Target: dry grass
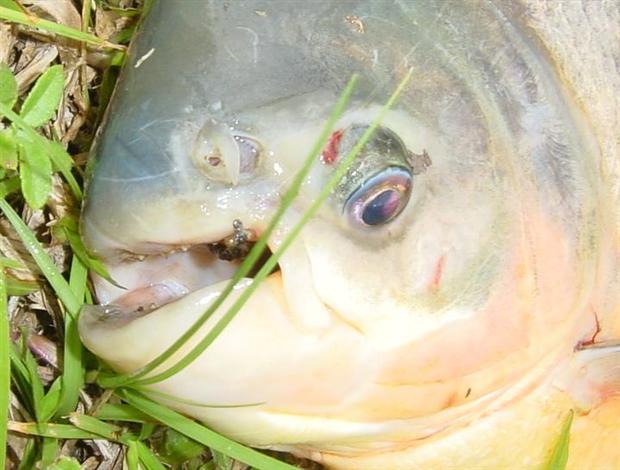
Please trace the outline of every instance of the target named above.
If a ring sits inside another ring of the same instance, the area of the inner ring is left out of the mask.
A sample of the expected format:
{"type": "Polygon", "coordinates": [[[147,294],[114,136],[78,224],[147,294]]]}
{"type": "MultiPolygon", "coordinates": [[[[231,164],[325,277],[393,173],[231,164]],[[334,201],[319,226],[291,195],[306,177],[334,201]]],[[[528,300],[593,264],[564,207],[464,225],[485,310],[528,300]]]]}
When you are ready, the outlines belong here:
{"type": "MultiPolygon", "coordinates": [[[[117,58],[112,50],[88,48],[79,42],[18,25],[3,23],[0,27],[0,62],[8,64],[17,79],[19,100],[23,100],[33,83],[53,64],[63,65],[65,83],[61,104],[55,117],[42,128],[43,135],[60,141],[75,159],[77,174],[82,174],[88,151],[119,68],[109,66],[117,58]]],[[[9,275],[23,281],[37,282],[38,289],[27,295],[10,297],[8,303],[10,334],[15,342],[24,341],[37,360],[38,372],[44,386],[48,387],[60,374],[63,343],[63,309],[53,291],[42,279],[41,273],[27,252],[10,223],[3,217],[0,221],[0,252],[4,257],[19,261],[25,269],[10,270],[9,275]]],[[[126,42],[130,38],[142,5],[140,0],[99,1],[86,5],[68,0],[31,0],[20,2],[26,13],[80,30],[89,31],[106,40],[126,42]]],[[[39,240],[60,271],[67,274],[71,257],[70,247],[54,230],[55,224],[65,216],[79,213],[79,205],[59,176],[54,174],[52,192],[44,209],[31,210],[20,195],[11,196],[10,202],[39,240]]],[[[56,450],[55,460],[61,456],[75,457],[85,469],[123,469],[124,447],[118,443],[102,439],[98,440],[64,440],[56,450]]],[[[13,432],[7,438],[7,469],[28,466],[28,447],[34,438],[13,432]]],[[[87,386],[81,392],[77,412],[82,413],[93,409],[105,397],[97,387],[87,386]]],[[[11,392],[9,420],[15,422],[30,422],[34,420],[18,396],[11,392]]],[[[165,445],[168,437],[161,428],[154,431],[153,445],[165,445]]],[[[193,465],[210,461],[210,455],[194,460],[193,465]]],[[[39,466],[41,461],[30,463],[39,466]]]]}
{"type": "MultiPolygon", "coordinates": [[[[64,74],[64,86],[58,112],[38,130],[49,140],[60,142],[72,157],[74,164],[73,174],[81,187],[88,153],[96,130],[100,122],[122,62],[124,45],[128,43],[140,18],[144,0],[90,0],[84,3],[79,0],[0,0],[0,7],[8,7],[26,15],[36,24],[43,20],[92,34],[112,47],[97,47],[51,33],[49,29],[17,24],[0,23],[0,63],[7,64],[16,78],[18,96],[16,108],[20,107],[39,78],[53,66],[61,64],[64,74]]],[[[146,468],[168,468],[241,470],[249,467],[141,416],[133,425],[131,419],[118,421],[119,427],[112,427],[109,439],[58,439],[39,437],[51,433],[68,433],[88,429],[82,421],[98,411],[121,403],[117,397],[88,381],[80,390],[77,405],[71,414],[48,419],[44,426],[34,424],[40,418],[33,402],[45,402],[41,398],[31,397],[16,385],[14,376],[10,396],[6,468],[64,468],[107,469],[137,468],[138,459],[145,468],[145,459],[152,461],[146,468]]],[[[46,281],[40,267],[24,245],[23,239],[6,217],[0,217],[0,256],[19,263],[19,269],[5,269],[9,280],[27,293],[8,297],[9,335],[25,362],[31,357],[36,377],[32,378],[32,393],[49,395],[63,373],[67,343],[65,335],[67,308],[59,299],[58,293],[46,281]]],[[[72,281],[74,272],[73,252],[62,227],[66,219],[79,217],[80,202],[62,177],[55,173],[49,198],[43,208],[34,210],[27,205],[22,192],[13,191],[6,199],[42,245],[59,272],[72,281]]],[[[303,468],[320,468],[311,462],[303,462],[288,456],[278,456],[303,468]]],[[[101,436],[107,432],[102,420],[92,424],[101,436]]],[[[86,361],[92,369],[99,367],[95,359],[87,356],[86,361]]],[[[0,120],[0,130],[9,127],[10,119],[0,120]]]]}
{"type": "MultiPolygon", "coordinates": [[[[7,63],[16,75],[20,100],[24,98],[33,83],[53,64],[63,64],[65,83],[61,104],[55,118],[43,127],[43,133],[60,141],[75,158],[78,173],[82,172],[88,150],[105,101],[105,79],[115,76],[115,70],[107,69],[114,52],[87,48],[76,41],[61,38],[23,26],[4,23],[0,25],[0,62],[7,63]]],[[[27,295],[10,297],[9,304],[10,333],[13,339],[24,338],[29,348],[37,359],[39,374],[46,387],[60,374],[59,357],[63,347],[63,312],[54,292],[41,279],[41,274],[8,221],[3,217],[0,221],[0,252],[2,256],[20,261],[26,268],[9,272],[18,279],[37,282],[41,288],[27,295]]],[[[138,17],[132,9],[141,7],[139,0],[122,0],[115,2],[92,2],[89,18],[84,18],[85,6],[68,0],[30,0],[21,2],[28,13],[80,30],[90,23],[89,29],[100,37],[111,40],[130,29],[138,17]],[[113,3],[114,10],[105,7],[113,3]]],[[[54,224],[68,214],[79,212],[79,206],[59,176],[54,175],[51,195],[46,206],[38,211],[30,209],[20,196],[14,196],[9,200],[31,230],[35,233],[60,271],[68,272],[71,255],[69,246],[55,235],[54,224]]],[[[123,464],[122,445],[108,441],[87,441],[67,440],[59,447],[59,455],[76,457],[86,469],[121,469],[123,464]]],[[[32,438],[10,432],[7,444],[7,468],[17,468],[24,459],[25,446],[32,438]]],[[[33,421],[16,395],[12,394],[9,415],[10,421],[33,421]]],[[[95,403],[100,392],[86,388],[81,393],[78,411],[85,411],[95,403]]]]}

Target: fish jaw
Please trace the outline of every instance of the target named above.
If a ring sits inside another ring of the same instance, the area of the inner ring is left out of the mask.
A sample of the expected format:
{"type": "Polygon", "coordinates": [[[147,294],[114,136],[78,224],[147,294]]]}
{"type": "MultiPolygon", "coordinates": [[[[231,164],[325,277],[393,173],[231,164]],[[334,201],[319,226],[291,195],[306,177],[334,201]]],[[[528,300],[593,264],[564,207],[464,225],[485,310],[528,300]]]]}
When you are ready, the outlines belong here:
{"type": "MultiPolygon", "coordinates": [[[[499,410],[521,397],[548,386],[548,378],[572,355],[574,344],[592,335],[594,318],[582,313],[588,301],[565,295],[580,289],[561,240],[561,232],[540,215],[526,220],[531,236],[526,250],[519,239],[505,249],[513,258],[495,289],[480,309],[453,308],[430,314],[425,309],[411,310],[412,299],[404,298],[402,304],[381,304],[349,290],[349,308],[340,310],[328,285],[337,290],[339,273],[317,269],[312,263],[322,225],[306,230],[281,261],[281,270],[263,283],[217,340],[193,363],[178,374],[149,388],[176,399],[156,397],[171,407],[202,420],[214,428],[247,444],[312,454],[319,452],[342,455],[391,450],[453,432],[454,427],[466,427],[491,410],[499,410]],[[529,257],[530,252],[545,253],[533,272],[529,257]],[[556,272],[548,278],[552,266],[565,276],[560,283],[556,272]],[[367,310],[386,313],[368,318],[367,310]],[[531,287],[535,277],[540,293],[531,287]]],[[[192,292],[145,315],[101,316],[101,306],[82,312],[79,327],[86,346],[120,372],[133,372],[165,350],[205,311],[222,289],[224,281],[192,292]]],[[[252,281],[248,279],[241,282],[234,293],[202,329],[198,338],[210,330],[226,309],[252,281]]],[[[198,340],[193,338],[167,364],[183,357],[198,340]]],[[[318,241],[341,250],[335,238],[318,241]]],[[[433,306],[433,296],[421,297],[433,306]]],[[[273,237],[273,249],[280,241],[273,237]]]]}
{"type": "MultiPolygon", "coordinates": [[[[342,470],[373,470],[379,468],[406,470],[421,468],[471,468],[488,469],[503,468],[508,469],[541,468],[548,464],[559,440],[562,426],[575,406],[571,396],[553,387],[543,387],[520,400],[516,400],[502,410],[492,411],[469,425],[455,430],[449,434],[441,434],[420,442],[412,442],[407,445],[386,452],[376,451],[358,455],[343,455],[327,452],[309,452],[304,454],[330,468],[342,470]]],[[[578,470],[584,468],[607,468],[611,462],[617,462],[620,458],[620,451],[617,446],[620,430],[617,425],[620,414],[620,400],[616,396],[588,413],[575,412],[570,432],[570,450],[566,468],[578,470]]]]}
{"type": "Polygon", "coordinates": [[[548,465],[560,439],[560,432],[572,414],[572,421],[568,433],[569,445],[567,469],[604,468],[620,460],[620,450],[617,445],[620,434],[620,374],[618,370],[620,347],[617,341],[583,349],[561,362],[549,380],[518,399],[511,400],[499,409],[491,406],[476,420],[445,433],[439,433],[424,440],[411,442],[387,451],[371,451],[360,455],[310,451],[302,454],[335,469],[364,469],[387,468],[401,470],[420,468],[500,468],[515,469],[544,467],[548,465]]]}

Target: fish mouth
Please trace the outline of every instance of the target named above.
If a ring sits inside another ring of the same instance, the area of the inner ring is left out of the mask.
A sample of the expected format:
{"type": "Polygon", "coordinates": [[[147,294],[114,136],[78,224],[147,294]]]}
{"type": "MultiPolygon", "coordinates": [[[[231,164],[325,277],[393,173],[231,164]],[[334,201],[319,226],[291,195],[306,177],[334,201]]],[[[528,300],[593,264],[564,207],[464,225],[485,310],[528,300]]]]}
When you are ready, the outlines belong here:
{"type": "MultiPolygon", "coordinates": [[[[105,279],[99,276],[94,279],[102,310],[100,317],[108,317],[110,321],[127,321],[134,318],[141,317],[191,294],[201,289],[228,283],[257,244],[258,237],[257,230],[245,229],[238,219],[232,223],[235,228],[229,235],[218,240],[186,246],[172,248],[160,253],[145,255],[125,255],[123,261],[108,266],[111,279],[105,279]]],[[[272,255],[272,245],[266,244],[241,280],[252,280],[272,255]]],[[[268,274],[269,276],[280,271],[280,264],[276,265],[268,274]]]]}

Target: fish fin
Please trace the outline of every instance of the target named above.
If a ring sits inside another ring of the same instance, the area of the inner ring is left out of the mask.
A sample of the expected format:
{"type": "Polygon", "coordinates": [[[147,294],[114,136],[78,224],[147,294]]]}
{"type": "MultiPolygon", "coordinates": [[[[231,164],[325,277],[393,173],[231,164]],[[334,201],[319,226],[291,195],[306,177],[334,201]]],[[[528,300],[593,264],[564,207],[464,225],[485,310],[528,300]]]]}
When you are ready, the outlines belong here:
{"type": "Polygon", "coordinates": [[[582,411],[587,411],[601,405],[608,400],[614,398],[620,399],[620,340],[615,340],[580,346],[576,351],[566,371],[557,383],[559,388],[563,389],[572,396],[582,411]]]}

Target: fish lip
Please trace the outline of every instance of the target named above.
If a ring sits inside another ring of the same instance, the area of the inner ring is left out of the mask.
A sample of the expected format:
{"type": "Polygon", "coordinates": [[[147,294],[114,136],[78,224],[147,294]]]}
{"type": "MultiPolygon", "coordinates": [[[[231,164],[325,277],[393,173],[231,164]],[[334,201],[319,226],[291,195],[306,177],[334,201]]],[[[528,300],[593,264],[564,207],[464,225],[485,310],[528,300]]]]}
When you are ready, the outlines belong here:
{"type": "Polygon", "coordinates": [[[93,305],[87,304],[82,307],[80,314],[80,323],[88,323],[81,328],[90,328],[93,326],[101,326],[118,328],[122,328],[132,321],[147,315],[152,312],[141,312],[137,310],[125,310],[115,304],[97,305],[93,305]]]}
{"type": "MultiPolygon", "coordinates": [[[[94,318],[100,322],[104,321],[122,324],[149,314],[164,306],[178,301],[199,290],[219,284],[223,286],[230,284],[240,266],[240,260],[245,259],[262,233],[260,228],[245,229],[240,220],[234,220],[233,225],[235,230],[223,240],[203,241],[199,243],[175,246],[167,245],[156,245],[163,249],[155,253],[139,254],[132,252],[117,252],[114,259],[118,260],[116,266],[131,272],[135,267],[140,274],[131,282],[118,282],[112,275],[110,279],[99,278],[95,291],[103,291],[111,286],[116,288],[117,294],[99,302],[100,311],[95,312],[94,318]],[[222,256],[216,248],[225,241],[238,241],[235,237],[241,233],[245,237],[241,240],[248,252],[242,254],[243,258],[231,259],[222,256]],[[169,262],[175,258],[179,259],[178,264],[172,261],[173,271],[169,270],[166,264],[157,264],[169,262]],[[199,267],[192,266],[193,255],[202,261],[199,267]],[[148,276],[155,278],[152,282],[144,283],[148,276]],[[195,282],[197,278],[206,282],[195,282]]],[[[237,286],[251,280],[272,252],[273,243],[268,243],[248,273],[237,282],[237,286]]],[[[267,277],[280,269],[278,265],[267,277]]]]}
{"type": "MultiPolygon", "coordinates": [[[[230,284],[232,277],[192,289],[188,289],[172,280],[167,286],[162,283],[130,291],[126,295],[135,295],[137,291],[144,290],[148,293],[158,289],[171,287],[177,291],[164,301],[145,304],[132,304],[122,297],[106,304],[84,304],[80,311],[80,329],[95,327],[99,327],[121,329],[134,321],[152,314],[164,307],[169,306],[182,301],[193,294],[202,290],[211,288],[218,284],[224,286],[230,284]]],[[[241,277],[232,289],[245,289],[253,279],[249,277],[241,277]]],[[[268,279],[276,273],[267,275],[268,279]]],[[[221,290],[217,295],[221,297],[221,290]]]]}

